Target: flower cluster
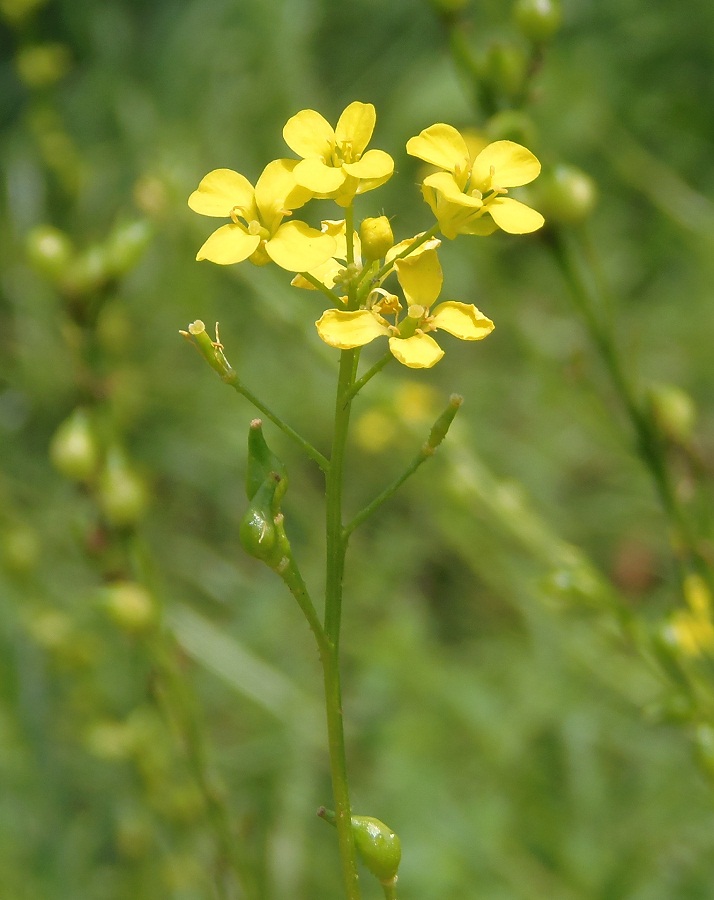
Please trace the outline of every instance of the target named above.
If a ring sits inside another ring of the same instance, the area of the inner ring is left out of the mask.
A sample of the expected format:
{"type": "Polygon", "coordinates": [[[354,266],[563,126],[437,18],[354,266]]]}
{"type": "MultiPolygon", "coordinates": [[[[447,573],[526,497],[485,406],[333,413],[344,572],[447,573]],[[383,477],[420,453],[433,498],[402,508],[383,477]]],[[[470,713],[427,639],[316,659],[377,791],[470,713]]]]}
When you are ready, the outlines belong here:
{"type": "Polygon", "coordinates": [[[528,149],[510,141],[496,141],[473,156],[463,136],[452,125],[435,124],[407,142],[407,152],[441,170],[425,176],[421,190],[437,222],[427,231],[395,244],[387,217],[365,219],[356,233],[350,225],[355,197],[381,186],[393,175],[394,161],[384,150],[367,149],[377,120],[373,105],[353,101],[344,111],[334,128],[316,110],[303,110],[289,119],[283,130],[284,141],[300,159],[277,159],[267,165],[254,186],[242,175],[227,168],[210,171],[189,198],[189,208],[203,215],[231,219],[211,234],[196,256],[223,265],[249,260],[258,266],[272,262],[295,274],[293,286],[321,291],[332,303],[316,323],[318,334],[329,345],[343,350],[358,348],[381,336],[387,337],[390,353],[402,363],[413,368],[430,368],[444,355],[431,333],[442,330],[462,340],[482,340],[495,325],[473,305],[451,300],[437,303],[444,279],[438,257],[438,231],[450,240],[461,234],[486,235],[499,229],[516,235],[535,231],[544,224],[541,214],[507,195],[508,189],[530,183],[540,172],[540,163],[528,149]],[[345,219],[323,221],[320,230],[290,216],[312,199],[331,199],[347,211],[345,219]],[[384,285],[394,274],[404,301],[384,285]]]}

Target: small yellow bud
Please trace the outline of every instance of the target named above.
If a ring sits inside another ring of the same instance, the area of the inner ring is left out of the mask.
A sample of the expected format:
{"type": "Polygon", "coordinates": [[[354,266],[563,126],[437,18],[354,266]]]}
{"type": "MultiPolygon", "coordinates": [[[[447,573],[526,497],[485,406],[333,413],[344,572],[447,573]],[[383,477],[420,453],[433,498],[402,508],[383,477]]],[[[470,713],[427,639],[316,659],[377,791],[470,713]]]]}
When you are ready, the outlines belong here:
{"type": "Polygon", "coordinates": [[[383,258],[395,242],[389,219],[383,215],[378,217],[364,219],[361,223],[359,231],[362,253],[366,260],[371,261],[383,258]]]}

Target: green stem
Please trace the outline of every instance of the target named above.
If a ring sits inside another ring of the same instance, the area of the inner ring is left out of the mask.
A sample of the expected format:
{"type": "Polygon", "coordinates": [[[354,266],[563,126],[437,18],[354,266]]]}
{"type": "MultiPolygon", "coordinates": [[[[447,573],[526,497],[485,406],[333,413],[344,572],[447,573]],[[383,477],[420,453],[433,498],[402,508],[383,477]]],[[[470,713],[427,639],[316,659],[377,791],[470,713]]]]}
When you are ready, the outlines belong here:
{"type": "Polygon", "coordinates": [[[397,900],[396,885],[396,878],[393,882],[385,883],[383,882],[381,883],[383,888],[385,900],[397,900]]]}
{"type": "Polygon", "coordinates": [[[341,299],[337,293],[329,288],[314,276],[308,272],[300,273],[303,278],[309,282],[318,290],[328,297],[333,304],[338,307],[341,307],[341,299]]]}
{"type": "Polygon", "coordinates": [[[230,371],[221,379],[227,384],[231,386],[277,426],[284,433],[299,445],[308,457],[314,461],[323,471],[327,471],[329,464],[327,458],[269,408],[247,388],[240,381],[236,372],[230,367],[230,371]]]}
{"type": "Polygon", "coordinates": [[[708,567],[699,550],[696,538],[676,496],[661,437],[648,409],[639,398],[626,372],[611,329],[597,312],[605,307],[600,285],[585,255],[582,241],[559,231],[555,234],[553,246],[555,257],[568,284],[573,298],[632,424],[635,434],[637,452],[650,474],[661,504],[672,528],[675,557],[682,578],[691,566],[705,573],[708,567]]]}
{"type": "Polygon", "coordinates": [[[354,530],[368,518],[386,501],[392,497],[406,480],[413,475],[422,464],[433,455],[437,447],[443,440],[462,402],[462,398],[458,395],[452,395],[448,405],[433,425],[428,438],[403,473],[386,488],[370,503],[353,517],[344,530],[343,534],[345,542],[354,530]]]}
{"type": "Polygon", "coordinates": [[[326,651],[322,656],[329,752],[339,849],[346,900],[360,900],[361,895],[356,864],[356,854],[351,825],[351,815],[343,725],[339,657],[343,572],[347,542],[342,525],[342,493],[345,453],[351,407],[350,393],[353,381],[354,351],[346,350],[341,352],[336,400],[332,450],[329,467],[326,474],[326,578],[324,631],[326,639],[326,651]]]}
{"type": "Polygon", "coordinates": [[[367,371],[360,379],[355,381],[349,391],[346,398],[350,400],[354,398],[360,390],[394,358],[389,351],[384,356],[367,371]]]}

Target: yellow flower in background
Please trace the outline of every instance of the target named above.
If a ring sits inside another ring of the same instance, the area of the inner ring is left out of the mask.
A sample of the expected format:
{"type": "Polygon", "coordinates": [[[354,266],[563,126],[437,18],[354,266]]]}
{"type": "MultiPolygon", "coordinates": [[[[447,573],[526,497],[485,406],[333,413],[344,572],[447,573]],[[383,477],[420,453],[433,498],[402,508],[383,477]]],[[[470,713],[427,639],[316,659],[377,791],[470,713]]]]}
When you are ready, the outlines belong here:
{"type": "Polygon", "coordinates": [[[399,303],[396,297],[380,289],[372,293],[370,307],[353,311],[334,309],[327,310],[316,323],[319,336],[328,344],[339,349],[352,349],[364,345],[381,336],[388,336],[390,351],[399,362],[411,368],[431,368],[442,358],[444,352],[429,333],[441,329],[463,340],[481,340],[493,330],[493,322],[487,318],[473,305],[452,301],[441,302],[431,313],[431,307],[440,294],[443,277],[436,250],[430,248],[410,257],[396,260],[395,265],[398,279],[408,305],[407,315],[399,321],[399,303]],[[387,315],[395,316],[395,325],[388,322],[387,315]]]}
{"type": "Polygon", "coordinates": [[[698,574],[688,574],[683,583],[683,590],[689,609],[681,609],[674,612],[669,620],[669,630],[676,643],[686,655],[696,657],[706,653],[714,653],[714,624],[712,620],[712,598],[708,586],[698,574]]]}
{"type": "Polygon", "coordinates": [[[435,215],[443,234],[452,240],[459,234],[489,235],[498,228],[513,234],[529,233],[539,229],[545,223],[542,215],[519,201],[506,196],[509,188],[528,184],[537,177],[541,169],[539,161],[528,149],[512,141],[497,141],[489,144],[473,157],[463,136],[452,126],[441,123],[429,127],[407,142],[407,153],[444,170],[425,177],[421,192],[435,215]]]}
{"type": "Polygon", "coordinates": [[[393,173],[394,162],[387,152],[375,149],[366,150],[375,126],[376,114],[374,106],[355,101],[343,111],[334,129],[320,113],[310,109],[302,110],[288,120],[283,130],[283,136],[288,146],[301,158],[294,171],[297,182],[318,197],[333,198],[341,206],[348,206],[355,195],[371,190],[386,182],[393,173]]]}
{"type": "Polygon", "coordinates": [[[188,200],[189,207],[200,215],[232,219],[231,223],[219,227],[206,241],[197,254],[197,260],[207,260],[222,265],[237,263],[248,259],[258,266],[272,262],[289,271],[296,272],[309,270],[323,263],[333,255],[336,241],[329,235],[312,228],[302,221],[282,221],[313,196],[310,192],[296,183],[293,173],[297,160],[274,160],[265,167],[254,188],[244,176],[230,169],[217,169],[205,176],[188,200]]]}

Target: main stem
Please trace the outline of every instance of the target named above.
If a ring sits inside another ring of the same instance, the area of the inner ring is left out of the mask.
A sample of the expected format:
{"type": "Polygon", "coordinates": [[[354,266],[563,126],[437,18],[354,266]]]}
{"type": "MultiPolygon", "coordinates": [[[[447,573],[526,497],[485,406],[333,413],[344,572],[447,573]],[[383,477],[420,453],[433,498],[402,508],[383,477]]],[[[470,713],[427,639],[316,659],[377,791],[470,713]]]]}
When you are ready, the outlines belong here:
{"type": "Polygon", "coordinates": [[[356,864],[356,855],[351,825],[351,813],[346,763],[340,678],[339,652],[344,562],[347,542],[342,521],[342,493],[345,451],[350,417],[355,351],[348,350],[341,353],[336,400],[332,452],[326,476],[326,584],[324,628],[326,639],[326,646],[321,658],[323,670],[329,752],[338,841],[346,900],[360,900],[361,895],[356,864]]]}

